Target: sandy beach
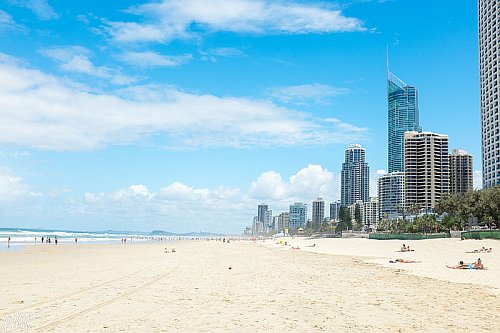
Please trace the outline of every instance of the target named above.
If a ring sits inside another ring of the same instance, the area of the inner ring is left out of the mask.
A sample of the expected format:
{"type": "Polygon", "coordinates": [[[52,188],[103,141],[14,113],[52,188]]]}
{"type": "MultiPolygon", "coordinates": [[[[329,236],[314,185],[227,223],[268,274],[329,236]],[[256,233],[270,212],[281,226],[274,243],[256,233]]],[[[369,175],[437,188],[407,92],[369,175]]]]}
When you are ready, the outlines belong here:
{"type": "Polygon", "coordinates": [[[20,331],[27,328],[35,332],[219,332],[224,331],[247,332],[312,332],[316,331],[335,332],[467,332],[492,332],[500,330],[500,313],[498,241],[474,241],[440,240],[408,242],[416,251],[407,253],[395,253],[402,241],[372,241],[360,239],[334,239],[312,240],[295,238],[289,242],[300,246],[301,251],[269,242],[234,241],[229,244],[215,241],[185,241],[172,244],[30,246],[20,251],[0,253],[0,331],[20,331]],[[488,271],[450,270],[442,267],[443,263],[453,264],[459,260],[475,259],[477,255],[463,253],[484,246],[494,247],[494,253],[481,254],[488,271]],[[387,260],[400,257],[419,260],[418,264],[389,264],[387,260]],[[164,246],[176,247],[176,252],[164,253],[164,246]]]}

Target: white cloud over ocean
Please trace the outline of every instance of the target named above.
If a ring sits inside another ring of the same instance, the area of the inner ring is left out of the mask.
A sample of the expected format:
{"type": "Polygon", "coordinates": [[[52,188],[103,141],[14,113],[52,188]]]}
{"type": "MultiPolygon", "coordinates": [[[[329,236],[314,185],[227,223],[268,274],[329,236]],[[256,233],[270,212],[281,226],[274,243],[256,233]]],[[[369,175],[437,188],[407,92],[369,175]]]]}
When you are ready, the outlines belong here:
{"type": "Polygon", "coordinates": [[[9,170],[0,168],[0,205],[9,205],[3,207],[5,215],[18,214],[24,218],[55,227],[62,227],[78,229],[97,229],[99,221],[109,221],[117,228],[124,230],[151,230],[160,228],[173,231],[183,231],[204,230],[224,232],[241,232],[243,227],[250,224],[255,213],[257,205],[263,201],[269,204],[276,215],[283,211],[287,211],[290,204],[297,200],[309,204],[318,197],[323,197],[326,203],[338,199],[338,192],[340,177],[319,165],[308,165],[292,175],[285,181],[277,171],[267,171],[258,176],[246,189],[226,186],[202,187],[194,187],[178,180],[154,191],[144,184],[136,184],[112,190],[100,192],[85,192],[81,195],[68,189],[62,191],[58,188],[50,189],[45,195],[33,191],[20,177],[9,170]],[[50,215],[51,221],[42,220],[50,215]],[[82,221],[86,221],[84,225],[79,225],[82,221]],[[58,226],[58,222],[65,225],[58,226]]]}
{"type": "MultiPolygon", "coordinates": [[[[310,114],[279,106],[269,101],[242,97],[222,97],[206,94],[184,92],[171,86],[157,85],[129,86],[120,90],[105,92],[95,91],[78,83],[33,69],[14,58],[0,53],[0,115],[4,121],[0,125],[0,145],[62,151],[77,151],[98,149],[111,145],[121,145],[149,141],[155,136],[156,144],[169,149],[179,149],[205,147],[232,147],[236,148],[251,147],[309,145],[321,145],[366,140],[367,129],[344,123],[337,119],[333,122],[316,119],[310,114]]],[[[73,56],[75,50],[71,48],[68,59],[67,49],[50,51],[52,56],[64,62],[73,56]]]]}

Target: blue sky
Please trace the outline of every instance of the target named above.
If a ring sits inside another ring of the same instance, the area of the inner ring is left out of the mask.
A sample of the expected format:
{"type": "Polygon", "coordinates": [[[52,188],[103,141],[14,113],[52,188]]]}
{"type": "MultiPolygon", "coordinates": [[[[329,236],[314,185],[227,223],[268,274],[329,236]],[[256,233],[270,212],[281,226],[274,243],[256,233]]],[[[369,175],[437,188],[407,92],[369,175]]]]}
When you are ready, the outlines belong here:
{"type": "MultiPolygon", "coordinates": [[[[33,227],[84,230],[146,230],[238,232],[251,223],[259,202],[267,202],[277,214],[296,201],[310,203],[318,196],[329,202],[339,198],[339,174],[345,148],[350,143],[361,143],[366,149],[372,176],[372,194],[377,176],[387,169],[387,112],[385,70],[387,45],[391,72],[419,89],[420,120],[422,129],[450,135],[450,148],[462,148],[474,155],[475,170],[480,170],[479,84],[477,50],[477,17],[475,1],[368,1],[175,0],[139,1],[0,0],[0,227],[33,227]]],[[[476,171],[475,182],[480,184],[481,171],[476,171]]]]}

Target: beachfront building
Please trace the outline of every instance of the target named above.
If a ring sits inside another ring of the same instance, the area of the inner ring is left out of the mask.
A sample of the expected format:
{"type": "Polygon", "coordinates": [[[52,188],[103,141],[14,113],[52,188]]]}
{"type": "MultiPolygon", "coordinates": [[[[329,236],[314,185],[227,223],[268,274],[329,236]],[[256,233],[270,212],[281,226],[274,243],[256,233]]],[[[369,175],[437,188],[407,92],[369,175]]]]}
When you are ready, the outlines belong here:
{"type": "Polygon", "coordinates": [[[499,54],[500,50],[499,44],[500,24],[500,1],[496,0],[479,0],[478,4],[479,24],[479,41],[480,87],[481,125],[482,147],[482,157],[483,187],[487,188],[500,185],[500,90],[500,65],[499,67],[500,58],[499,54]]]}
{"type": "Polygon", "coordinates": [[[264,226],[265,232],[268,232],[273,230],[273,213],[271,209],[267,209],[264,215],[264,226]]]}
{"type": "Polygon", "coordinates": [[[353,225],[358,222],[359,224],[359,222],[363,223],[364,219],[364,215],[363,217],[364,211],[364,205],[363,207],[364,202],[361,200],[357,200],[356,202],[351,205],[350,205],[347,207],[349,211],[351,219],[351,221],[353,224],[353,225]],[[359,209],[360,217],[359,215],[360,221],[356,221],[356,207],[359,207],[359,209]]]}
{"type": "Polygon", "coordinates": [[[264,231],[264,227],[263,223],[258,220],[258,216],[255,216],[253,220],[252,227],[252,235],[259,235],[263,233],[264,231]]]}
{"type": "Polygon", "coordinates": [[[371,197],[369,201],[363,203],[363,222],[365,229],[375,229],[377,224],[379,220],[379,202],[377,197],[371,197]]]}
{"type": "Polygon", "coordinates": [[[313,200],[312,209],[312,226],[313,230],[320,230],[321,228],[322,223],[324,219],[324,212],[325,204],[323,198],[319,198],[314,201],[313,200]]]}
{"type": "Polygon", "coordinates": [[[473,190],[473,157],[464,150],[458,149],[454,149],[450,157],[450,194],[463,193],[468,192],[473,190]]]}
{"type": "Polygon", "coordinates": [[[400,172],[404,171],[404,133],[408,131],[421,131],[419,123],[418,92],[416,88],[405,83],[387,69],[387,88],[388,110],[388,169],[389,173],[396,172],[400,172]]]}
{"type": "Polygon", "coordinates": [[[257,217],[259,222],[265,223],[265,216],[268,209],[268,205],[264,203],[262,203],[258,205],[258,213],[257,217]]]}
{"type": "Polygon", "coordinates": [[[289,225],[290,229],[292,229],[305,228],[307,219],[307,205],[299,202],[297,202],[291,205],[290,204],[289,215],[289,225]]]}
{"type": "Polygon", "coordinates": [[[449,166],[448,143],[448,136],[429,132],[414,132],[405,132],[405,174],[404,191],[405,209],[408,211],[432,210],[435,204],[445,195],[449,193],[449,166]]]}
{"type": "Polygon", "coordinates": [[[346,207],[351,205],[360,200],[364,202],[369,200],[369,167],[365,160],[365,150],[360,144],[350,144],[345,152],[345,160],[342,165],[341,176],[341,205],[346,207]]]}
{"type": "Polygon", "coordinates": [[[330,220],[335,220],[336,222],[339,218],[339,213],[341,205],[341,202],[339,201],[335,201],[337,202],[331,202],[330,205],[330,220]]]}
{"type": "Polygon", "coordinates": [[[382,176],[378,179],[378,189],[377,187],[379,206],[379,220],[385,219],[390,220],[397,219],[399,215],[403,212],[404,206],[404,172],[392,172],[394,173],[389,173],[382,176]]]}
{"type": "Polygon", "coordinates": [[[275,230],[278,234],[282,232],[286,234],[286,233],[289,228],[289,212],[283,212],[274,218],[273,218],[275,222],[275,230]]]}

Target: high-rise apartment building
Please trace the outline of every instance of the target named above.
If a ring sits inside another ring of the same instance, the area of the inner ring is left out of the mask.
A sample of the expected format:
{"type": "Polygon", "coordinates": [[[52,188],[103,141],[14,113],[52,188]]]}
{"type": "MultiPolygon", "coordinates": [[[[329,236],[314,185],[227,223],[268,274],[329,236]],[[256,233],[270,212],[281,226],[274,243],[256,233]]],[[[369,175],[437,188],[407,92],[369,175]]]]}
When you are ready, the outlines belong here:
{"type": "Polygon", "coordinates": [[[473,190],[473,160],[472,156],[465,151],[460,149],[454,149],[450,157],[450,193],[454,194],[467,192],[473,190]]]}
{"type": "Polygon", "coordinates": [[[307,219],[307,205],[299,202],[297,202],[291,205],[290,204],[289,215],[289,223],[290,229],[292,229],[305,228],[307,219]]]}
{"type": "Polygon", "coordinates": [[[387,70],[388,117],[388,169],[389,173],[396,172],[400,172],[404,171],[404,133],[408,131],[421,131],[419,124],[418,93],[416,88],[407,84],[387,70]]]}
{"type": "Polygon", "coordinates": [[[378,179],[378,189],[379,211],[379,219],[385,219],[392,220],[397,218],[400,213],[404,210],[404,172],[392,172],[394,173],[389,173],[382,176],[378,179]]]}
{"type": "Polygon", "coordinates": [[[483,187],[487,188],[500,185],[500,97],[500,65],[499,67],[500,58],[499,54],[500,48],[499,35],[500,37],[500,1],[496,0],[478,0],[479,26],[480,89],[482,152],[483,187]]]}
{"type": "Polygon", "coordinates": [[[406,132],[404,144],[405,150],[404,160],[405,164],[404,172],[405,176],[404,188],[405,198],[405,206],[406,210],[410,210],[433,209],[436,202],[449,192],[449,166],[448,143],[448,136],[429,132],[406,132]]]}
{"type": "Polygon", "coordinates": [[[276,218],[277,224],[276,228],[276,232],[280,233],[281,232],[285,232],[288,228],[289,230],[289,219],[290,213],[288,212],[281,212],[276,218]]]}
{"type": "Polygon", "coordinates": [[[376,226],[379,220],[379,201],[377,197],[371,197],[369,201],[364,203],[363,204],[363,223],[365,227],[365,228],[369,228],[374,229],[376,226]]]}
{"type": "Polygon", "coordinates": [[[339,213],[341,205],[341,202],[339,201],[335,201],[337,202],[331,202],[330,205],[330,217],[329,215],[330,220],[338,220],[339,218],[339,213]]]}
{"type": "Polygon", "coordinates": [[[324,219],[324,212],[325,204],[323,198],[319,198],[314,201],[313,200],[312,211],[312,226],[314,230],[319,230],[324,219]]]}
{"type": "Polygon", "coordinates": [[[266,213],[268,209],[268,205],[264,203],[258,205],[258,211],[257,220],[260,222],[265,223],[265,219],[266,213]]]}
{"type": "Polygon", "coordinates": [[[358,200],[360,200],[364,202],[369,200],[369,167],[365,160],[365,149],[358,144],[350,144],[345,153],[345,160],[342,165],[341,178],[341,205],[346,207],[351,205],[358,200]]]}
{"type": "Polygon", "coordinates": [[[267,209],[264,215],[264,227],[265,231],[269,231],[273,229],[273,211],[269,209],[267,209]]]}

